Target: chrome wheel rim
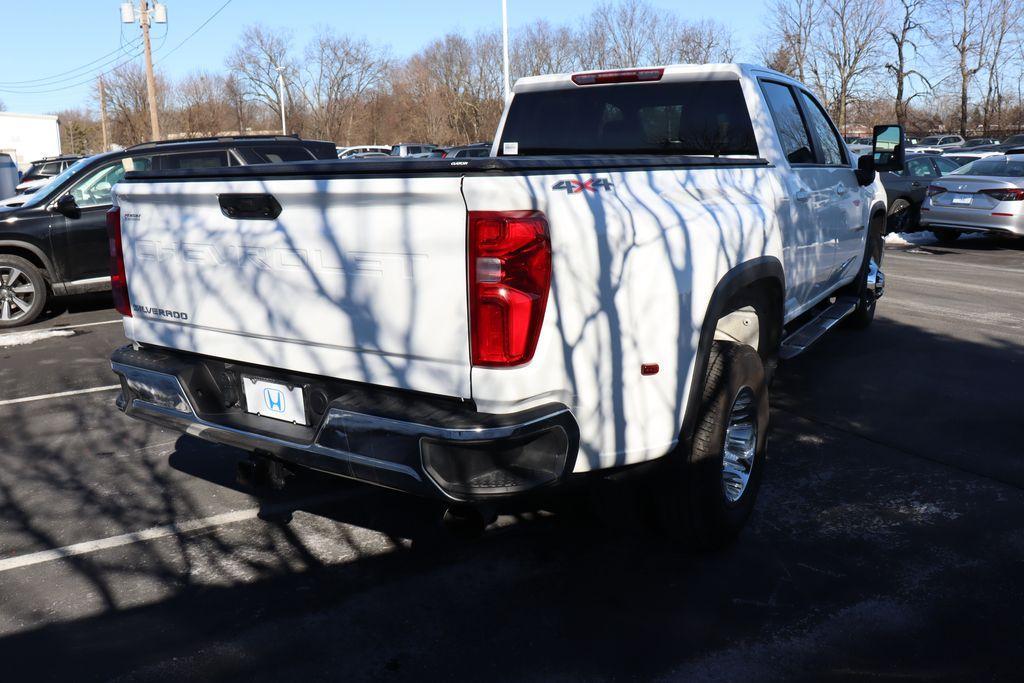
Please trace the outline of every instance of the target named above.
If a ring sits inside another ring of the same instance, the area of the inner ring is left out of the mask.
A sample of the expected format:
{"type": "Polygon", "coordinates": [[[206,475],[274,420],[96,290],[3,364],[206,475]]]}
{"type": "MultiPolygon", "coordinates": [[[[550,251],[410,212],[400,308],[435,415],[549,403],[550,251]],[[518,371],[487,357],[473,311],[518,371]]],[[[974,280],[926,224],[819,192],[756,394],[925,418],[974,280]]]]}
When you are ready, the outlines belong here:
{"type": "Polygon", "coordinates": [[[12,266],[0,266],[0,322],[16,321],[26,316],[34,303],[36,298],[36,289],[26,273],[12,266]]]}
{"type": "Polygon", "coordinates": [[[747,488],[755,461],[757,442],[756,403],[753,389],[745,386],[739,390],[733,401],[730,411],[723,449],[722,476],[724,494],[729,503],[735,503],[741,498],[747,488]]]}

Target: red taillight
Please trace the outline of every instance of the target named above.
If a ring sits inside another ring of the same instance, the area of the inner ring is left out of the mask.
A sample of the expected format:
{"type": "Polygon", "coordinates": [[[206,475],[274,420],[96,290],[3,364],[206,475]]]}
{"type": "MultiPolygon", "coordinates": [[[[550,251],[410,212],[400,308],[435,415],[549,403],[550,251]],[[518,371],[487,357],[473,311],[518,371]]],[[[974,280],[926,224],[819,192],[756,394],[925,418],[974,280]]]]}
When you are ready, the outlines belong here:
{"type": "Polygon", "coordinates": [[[927,196],[931,197],[943,193],[947,191],[947,189],[943,187],[934,185],[929,185],[927,189],[927,196]]]}
{"type": "Polygon", "coordinates": [[[999,189],[994,189],[980,190],[980,193],[987,195],[999,201],[1024,201],[1024,189],[1014,188],[1001,188],[999,189]]]}
{"type": "Polygon", "coordinates": [[[664,73],[664,68],[654,69],[637,69],[591,72],[572,75],[572,80],[577,85],[595,85],[619,83],[660,81],[664,73]]]}
{"type": "Polygon", "coordinates": [[[110,263],[111,281],[112,294],[116,310],[124,316],[132,317],[122,248],[120,211],[119,207],[114,207],[107,211],[106,217],[110,263]]]}
{"type": "Polygon", "coordinates": [[[508,367],[530,362],[534,354],[544,316],[551,280],[551,247],[547,221],[542,213],[534,211],[480,212],[469,212],[468,229],[468,274],[470,294],[471,356],[473,366],[508,367]]]}

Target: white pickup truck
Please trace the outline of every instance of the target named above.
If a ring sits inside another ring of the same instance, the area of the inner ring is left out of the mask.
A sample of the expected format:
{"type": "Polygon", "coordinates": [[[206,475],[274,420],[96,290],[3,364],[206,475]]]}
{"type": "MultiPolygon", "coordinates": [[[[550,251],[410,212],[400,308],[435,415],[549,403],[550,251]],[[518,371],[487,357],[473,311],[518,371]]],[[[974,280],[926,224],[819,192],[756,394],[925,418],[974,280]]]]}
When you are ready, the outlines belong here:
{"type": "Polygon", "coordinates": [[[840,135],[813,94],[782,74],[747,65],[701,65],[543,76],[519,80],[501,121],[490,158],[461,160],[314,162],[202,170],[130,173],[117,187],[109,218],[113,291],[131,345],[115,351],[111,363],[123,386],[117,405],[130,416],[257,453],[261,462],[290,463],[470,507],[561,485],[586,473],[649,463],[666,526],[674,535],[705,547],[725,543],[737,535],[752,507],[762,472],[768,426],[768,383],[778,358],[797,354],[843,317],[866,327],[882,292],[881,246],[886,196],[874,173],[902,165],[902,129],[876,128],[875,151],[855,167],[840,135]]]}

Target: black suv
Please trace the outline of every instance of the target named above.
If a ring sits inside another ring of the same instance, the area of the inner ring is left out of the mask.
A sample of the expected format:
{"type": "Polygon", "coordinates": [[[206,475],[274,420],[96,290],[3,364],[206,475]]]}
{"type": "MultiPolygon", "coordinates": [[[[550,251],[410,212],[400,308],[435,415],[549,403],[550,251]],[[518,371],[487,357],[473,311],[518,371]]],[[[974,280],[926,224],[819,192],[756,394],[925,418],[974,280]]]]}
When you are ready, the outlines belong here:
{"type": "Polygon", "coordinates": [[[82,158],[80,155],[61,155],[63,156],[49,157],[32,161],[29,167],[22,175],[19,182],[21,183],[55,177],[82,158]]]}
{"type": "Polygon", "coordinates": [[[0,329],[29,324],[43,311],[48,294],[67,295],[110,289],[106,212],[112,206],[111,189],[127,172],[136,170],[202,169],[269,163],[338,159],[334,142],[312,141],[286,136],[238,136],[217,138],[152,142],[79,160],[34,194],[27,196],[22,204],[0,207],[0,329]]]}

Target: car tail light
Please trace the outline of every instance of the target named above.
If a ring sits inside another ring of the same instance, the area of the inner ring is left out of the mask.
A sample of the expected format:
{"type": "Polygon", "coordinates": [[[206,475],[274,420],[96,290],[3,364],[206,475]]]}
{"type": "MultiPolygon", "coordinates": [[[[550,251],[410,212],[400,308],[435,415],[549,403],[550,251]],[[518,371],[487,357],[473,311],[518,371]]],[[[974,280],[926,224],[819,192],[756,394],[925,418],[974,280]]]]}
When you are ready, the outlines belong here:
{"type": "Polygon", "coordinates": [[[664,73],[664,68],[654,69],[637,69],[591,72],[575,74],[571,77],[574,83],[581,86],[619,83],[660,81],[664,73]]]}
{"type": "Polygon", "coordinates": [[[471,349],[472,363],[477,366],[506,367],[528,363],[534,355],[544,316],[551,280],[551,247],[547,221],[542,212],[531,211],[481,212],[470,212],[468,222],[471,349]]]}
{"type": "Polygon", "coordinates": [[[123,255],[121,233],[120,207],[112,207],[106,214],[111,276],[111,287],[116,310],[124,316],[132,317],[123,255]]]}
{"type": "Polygon", "coordinates": [[[992,197],[1001,202],[1006,201],[1024,201],[1024,189],[1016,188],[1002,188],[998,189],[994,189],[980,190],[980,193],[992,197]]]}
{"type": "Polygon", "coordinates": [[[931,197],[947,192],[947,189],[943,187],[935,185],[929,185],[927,189],[927,196],[931,197]]]}

